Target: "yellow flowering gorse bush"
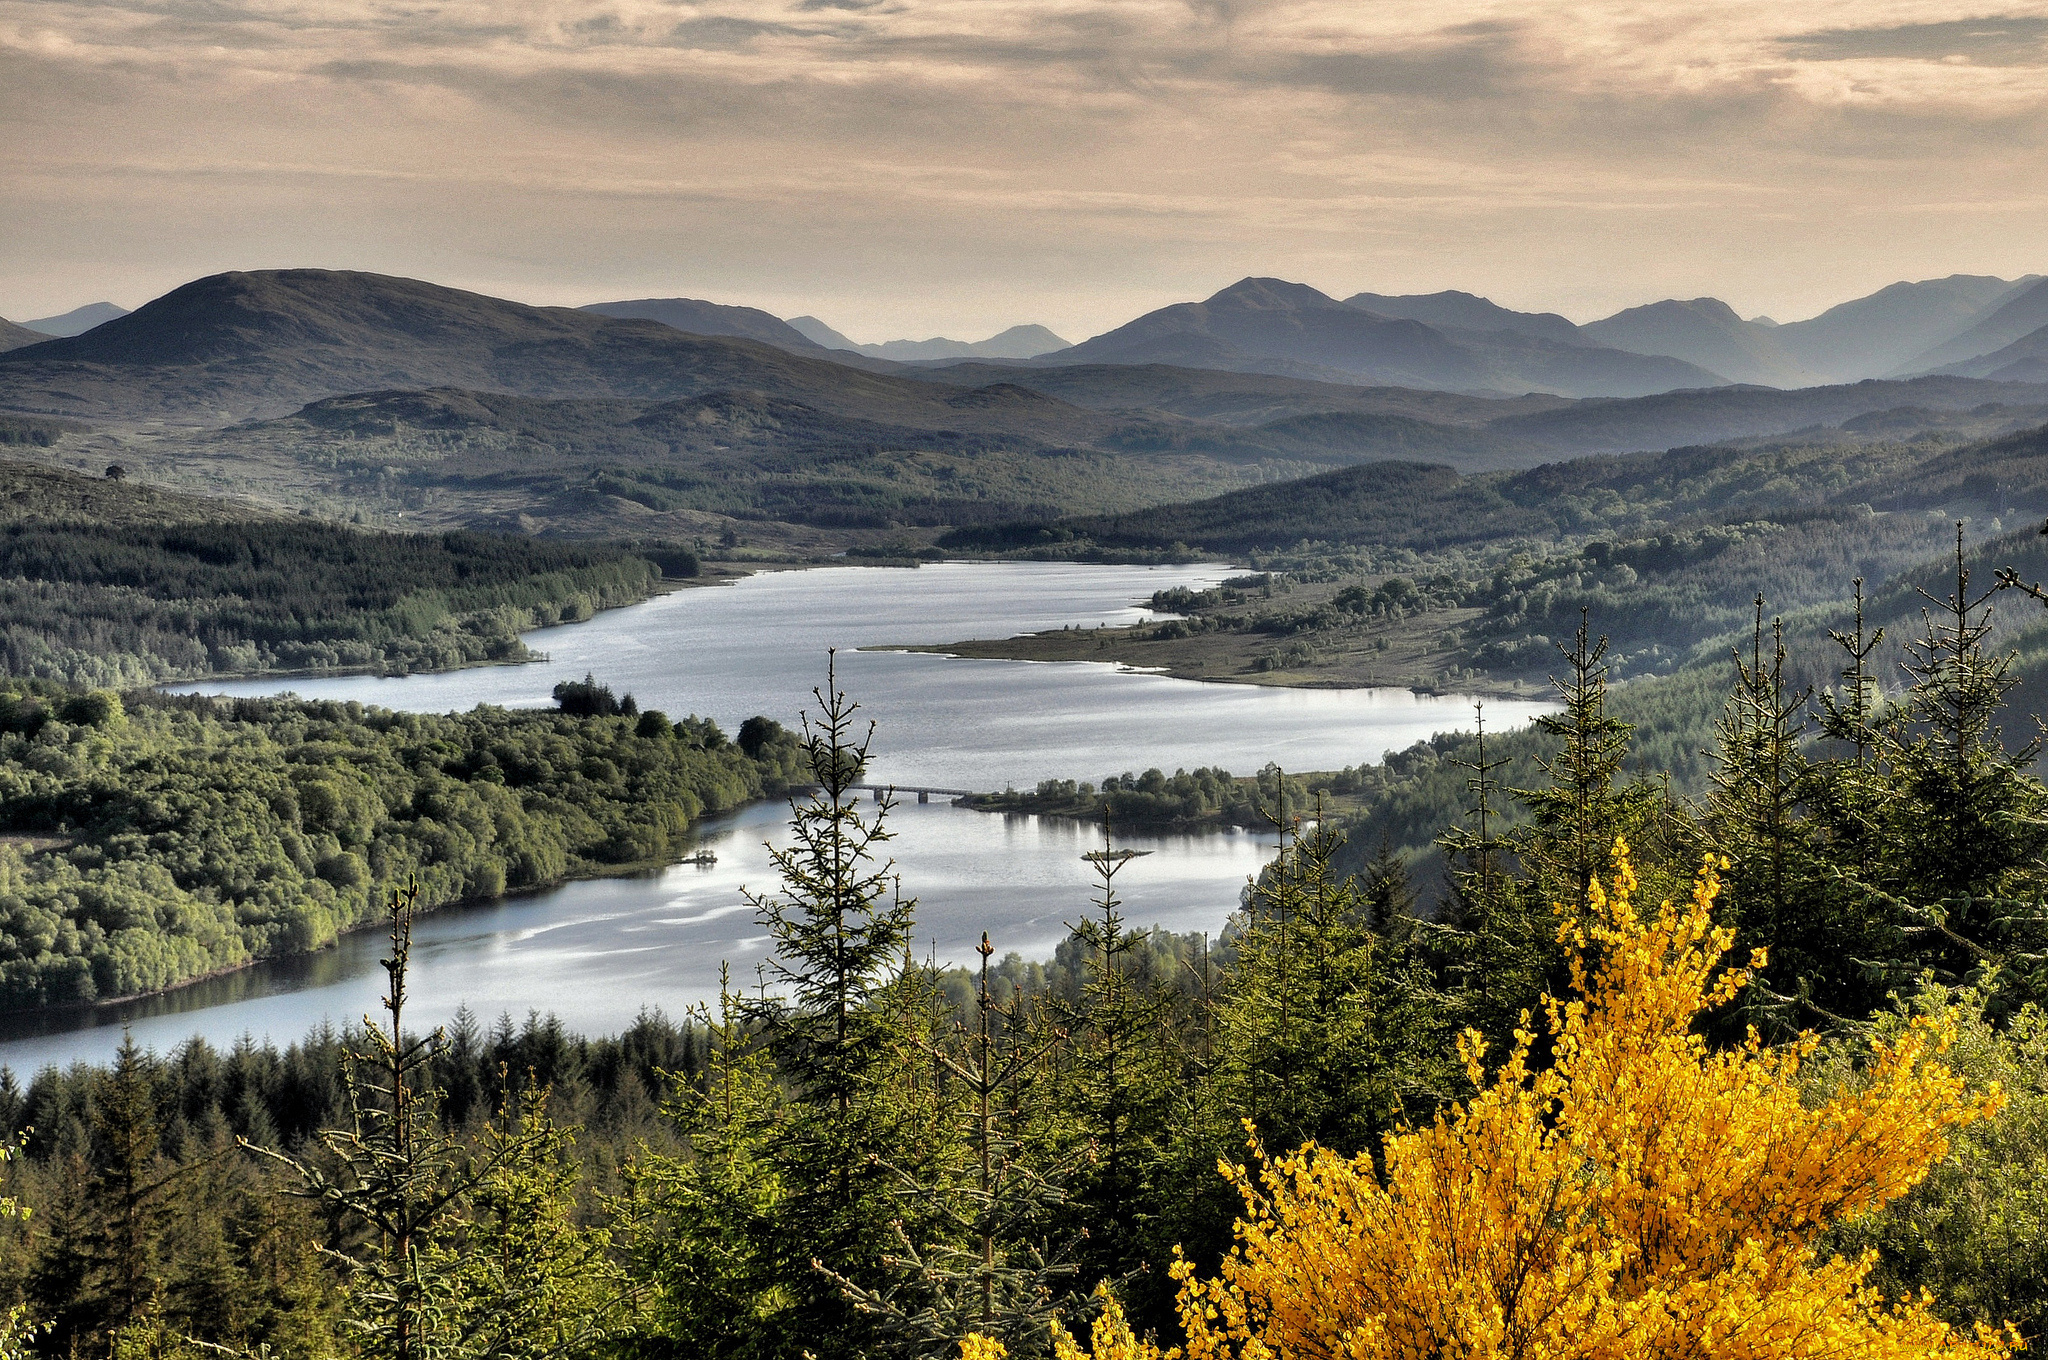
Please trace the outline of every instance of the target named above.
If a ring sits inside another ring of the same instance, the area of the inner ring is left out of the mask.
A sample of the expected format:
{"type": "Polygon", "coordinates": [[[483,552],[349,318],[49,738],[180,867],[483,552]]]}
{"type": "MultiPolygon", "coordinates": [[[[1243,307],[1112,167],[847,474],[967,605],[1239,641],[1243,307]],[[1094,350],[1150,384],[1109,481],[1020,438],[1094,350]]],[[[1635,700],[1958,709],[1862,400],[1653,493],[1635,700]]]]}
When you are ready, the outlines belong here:
{"type": "MultiPolygon", "coordinates": [[[[1588,920],[1563,926],[1576,999],[1545,1001],[1555,1062],[1532,1073],[1528,1028],[1488,1083],[1476,1034],[1460,1044],[1478,1096],[1433,1123],[1387,1139],[1382,1175],[1369,1156],[1347,1157],[1311,1145],[1252,1170],[1224,1165],[1246,1199],[1236,1247],[1213,1279],[1176,1260],[1185,1350],[1161,1351],[1136,1339],[1112,1306],[1094,1326],[1092,1360],[1440,1360],[1695,1357],[1705,1360],[1930,1356],[1998,1360],[2017,1345],[2008,1335],[1956,1333],[1930,1313],[1927,1299],[1882,1301],[1865,1284],[1873,1259],[1820,1259],[1814,1245],[1828,1225],[1869,1212],[1909,1190],[1946,1151],[1949,1132],[1993,1111],[2000,1094],[1974,1098],[1935,1057],[1946,1041],[1939,1027],[1919,1023],[1877,1049],[1868,1082],[1812,1108],[1802,1104],[1797,1074],[1815,1041],[1768,1049],[1754,1036],[1734,1050],[1715,1052],[1692,1030],[1696,1018],[1737,995],[1748,973],[1718,966],[1734,935],[1712,924],[1718,866],[1705,864],[1688,901],[1639,918],[1626,844],[1617,844],[1611,888],[1595,890],[1588,920]]],[[[1058,1336],[1058,1360],[1089,1360],[1090,1353],[1058,1336]]]]}

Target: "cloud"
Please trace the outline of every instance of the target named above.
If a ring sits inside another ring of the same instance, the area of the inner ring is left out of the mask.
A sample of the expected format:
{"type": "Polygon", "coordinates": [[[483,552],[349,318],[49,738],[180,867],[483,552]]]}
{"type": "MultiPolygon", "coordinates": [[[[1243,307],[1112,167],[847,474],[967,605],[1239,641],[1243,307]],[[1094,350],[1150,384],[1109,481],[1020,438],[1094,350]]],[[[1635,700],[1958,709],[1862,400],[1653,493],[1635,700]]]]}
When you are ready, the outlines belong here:
{"type": "Polygon", "coordinates": [[[1776,41],[1798,58],[1825,61],[1896,59],[2002,65],[2041,65],[2048,62],[2048,15],[1999,15],[1980,18],[1876,27],[1830,29],[1789,35],[1776,41]]]}
{"type": "Polygon", "coordinates": [[[2048,237],[2013,186],[2048,182],[2048,4],[1963,20],[1929,0],[1584,0],[773,0],[0,0],[0,234],[0,311],[60,311],[95,269],[170,282],[253,242],[281,255],[319,243],[327,258],[560,291],[726,291],[735,301],[827,287],[914,330],[1001,329],[1013,298],[1043,296],[1037,319],[1082,332],[1140,304],[1205,291],[1243,272],[1298,274],[1338,289],[1457,286],[1593,310],[1670,291],[1750,291],[1742,308],[1788,315],[1909,272],[2040,268],[2048,237]],[[232,232],[176,224],[235,213],[232,232]]]}

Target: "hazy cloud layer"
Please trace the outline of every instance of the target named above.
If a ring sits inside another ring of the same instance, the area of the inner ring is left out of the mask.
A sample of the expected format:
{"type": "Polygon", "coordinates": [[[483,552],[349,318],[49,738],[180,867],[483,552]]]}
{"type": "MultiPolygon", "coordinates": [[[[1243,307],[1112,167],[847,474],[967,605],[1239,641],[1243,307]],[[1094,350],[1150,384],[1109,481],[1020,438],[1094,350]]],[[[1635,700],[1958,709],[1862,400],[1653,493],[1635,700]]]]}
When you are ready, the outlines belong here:
{"type": "Polygon", "coordinates": [[[1903,276],[2048,269],[2048,3],[1973,12],[1925,3],[1368,3],[1364,0],[452,0],[448,4],[339,0],[0,0],[0,315],[52,313],[103,296],[132,305],[184,278],[222,268],[324,263],[403,272],[549,302],[674,292],[818,314],[860,338],[989,331],[1030,319],[1079,336],[1250,273],[1281,273],[1340,293],[1464,287],[1584,317],[1662,295],[1711,293],[1788,319],[1903,276]]]}

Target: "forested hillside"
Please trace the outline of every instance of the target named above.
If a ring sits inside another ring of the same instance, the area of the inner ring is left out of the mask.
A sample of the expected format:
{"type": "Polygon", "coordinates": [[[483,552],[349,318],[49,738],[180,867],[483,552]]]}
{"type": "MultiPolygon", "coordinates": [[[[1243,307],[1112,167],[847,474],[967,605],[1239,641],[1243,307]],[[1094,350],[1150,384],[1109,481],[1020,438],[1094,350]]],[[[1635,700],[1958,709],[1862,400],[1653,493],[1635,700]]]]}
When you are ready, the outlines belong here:
{"type": "Polygon", "coordinates": [[[1581,458],[1522,471],[1463,476],[1446,465],[1417,462],[1370,463],[1279,486],[1257,488],[1140,515],[1103,516],[962,530],[941,541],[957,547],[1019,548],[1040,545],[1151,548],[1177,544],[1234,552],[1289,548],[1300,543],[1405,548],[1420,552],[1521,537],[1660,530],[1693,516],[1720,521],[1741,513],[1780,514],[1828,506],[2030,517],[2048,511],[2048,425],[1985,440],[1963,441],[1934,430],[1914,436],[1851,440],[1820,431],[1809,437],[1680,448],[1661,453],[1581,458]]]}
{"type": "MultiPolygon", "coordinates": [[[[174,495],[108,478],[92,479],[22,464],[0,463],[0,666],[8,674],[112,687],[211,674],[326,669],[414,670],[525,658],[519,632],[642,599],[658,585],[663,571],[644,557],[613,547],[461,533],[418,535],[367,532],[226,502],[174,495]]],[[[677,571],[691,570],[689,553],[666,554],[677,571]]]]}
{"type": "Polygon", "coordinates": [[[366,710],[359,705],[87,692],[17,681],[0,684],[0,1006],[94,1000],[161,989],[259,958],[320,948],[373,913],[393,885],[416,879],[422,908],[678,855],[696,818],[779,790],[796,775],[787,738],[744,753],[707,721],[670,722],[658,712],[611,717],[486,709],[439,717],[366,710]]]}

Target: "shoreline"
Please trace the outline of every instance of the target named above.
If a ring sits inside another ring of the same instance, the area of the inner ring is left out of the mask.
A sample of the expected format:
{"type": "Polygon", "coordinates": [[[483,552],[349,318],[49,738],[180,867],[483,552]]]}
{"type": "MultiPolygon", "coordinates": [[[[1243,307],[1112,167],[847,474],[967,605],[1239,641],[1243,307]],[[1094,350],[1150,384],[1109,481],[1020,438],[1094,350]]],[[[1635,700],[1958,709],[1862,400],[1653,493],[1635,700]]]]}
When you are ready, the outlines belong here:
{"type": "MultiPolygon", "coordinates": [[[[316,948],[252,957],[240,963],[212,969],[162,988],[134,993],[0,1009],[0,1029],[10,1021],[25,1017],[89,1015],[111,1008],[168,996],[267,964],[315,957],[339,948],[343,940],[383,923],[375,913],[335,933],[334,938],[316,948]]],[[[576,882],[652,875],[686,862],[701,847],[693,846],[675,858],[589,865],[546,882],[530,884],[490,897],[461,897],[440,903],[414,914],[424,917],[459,908],[484,906],[549,893],[576,882]]],[[[699,818],[691,830],[710,817],[722,816],[770,801],[783,795],[766,795],[699,818]]]]}
{"type": "MultiPolygon", "coordinates": [[[[545,653],[532,653],[520,659],[484,659],[462,662],[451,666],[411,670],[390,670],[367,666],[226,672],[210,672],[202,675],[156,680],[132,688],[168,691],[170,687],[242,682],[363,677],[401,679],[417,676],[456,674],[471,669],[508,668],[547,663],[550,659],[545,653]]],[[[662,577],[653,590],[637,599],[593,612],[591,619],[617,610],[636,607],[661,596],[695,588],[730,584],[754,573],[727,570],[714,577],[702,572],[698,577],[662,577]]],[[[543,625],[525,631],[539,631],[539,627],[557,627],[563,625],[543,625]]]]}
{"type": "Polygon", "coordinates": [[[1108,664],[1126,671],[1204,683],[1287,689],[1354,690],[1399,689],[1426,696],[1470,695],[1482,698],[1533,699],[1544,696],[1548,687],[1517,677],[1380,674],[1378,666],[1362,663],[1256,670],[1251,646],[1215,646],[1241,635],[1207,635],[1189,639],[1161,640],[1143,635],[1150,624],[1121,629],[1053,630],[1001,639],[972,639],[945,643],[893,644],[861,649],[958,657],[964,659],[1050,663],[1073,662],[1108,664]]]}

